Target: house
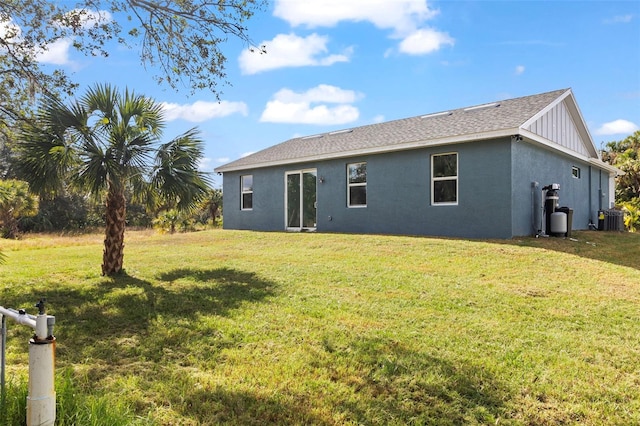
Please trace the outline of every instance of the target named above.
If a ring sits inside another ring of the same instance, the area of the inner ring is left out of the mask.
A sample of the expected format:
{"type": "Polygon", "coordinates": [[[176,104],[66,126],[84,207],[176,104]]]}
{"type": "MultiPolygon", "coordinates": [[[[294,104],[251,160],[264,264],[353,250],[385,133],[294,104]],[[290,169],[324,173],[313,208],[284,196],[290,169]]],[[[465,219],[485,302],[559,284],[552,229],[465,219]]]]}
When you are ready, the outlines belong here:
{"type": "Polygon", "coordinates": [[[550,92],[292,139],[219,167],[215,171],[223,174],[224,228],[269,231],[305,231],[400,234],[481,238],[509,238],[545,232],[543,187],[553,183],[560,184],[558,205],[572,208],[572,229],[587,229],[590,223],[597,223],[599,210],[606,209],[613,203],[615,168],[602,162],[570,88],[550,92]]]}

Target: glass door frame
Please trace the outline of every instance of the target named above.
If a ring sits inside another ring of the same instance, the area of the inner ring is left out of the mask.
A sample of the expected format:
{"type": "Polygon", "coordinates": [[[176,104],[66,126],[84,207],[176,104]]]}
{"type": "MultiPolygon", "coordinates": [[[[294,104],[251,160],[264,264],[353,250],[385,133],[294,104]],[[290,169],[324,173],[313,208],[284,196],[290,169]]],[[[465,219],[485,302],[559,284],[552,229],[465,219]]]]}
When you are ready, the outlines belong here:
{"type": "Polygon", "coordinates": [[[317,190],[318,184],[317,173],[317,169],[313,168],[305,169],[286,171],[284,177],[284,215],[285,229],[288,231],[315,231],[317,228],[317,190]],[[305,215],[304,214],[304,175],[309,173],[315,175],[315,185],[314,190],[315,194],[314,201],[315,218],[314,227],[304,226],[305,215]],[[289,202],[288,198],[289,190],[289,176],[297,174],[300,178],[300,186],[299,190],[300,198],[298,209],[299,219],[299,226],[289,226],[288,218],[289,214],[289,202]]]}

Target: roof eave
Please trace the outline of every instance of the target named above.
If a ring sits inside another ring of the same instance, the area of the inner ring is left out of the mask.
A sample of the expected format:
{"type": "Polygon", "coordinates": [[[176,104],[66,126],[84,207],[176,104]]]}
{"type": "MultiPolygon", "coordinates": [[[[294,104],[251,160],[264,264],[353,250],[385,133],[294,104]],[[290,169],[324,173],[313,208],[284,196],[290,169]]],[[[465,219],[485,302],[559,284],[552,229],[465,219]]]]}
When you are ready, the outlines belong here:
{"type": "Polygon", "coordinates": [[[453,136],[442,138],[415,141],[372,148],[337,152],[335,153],[271,161],[235,166],[231,164],[220,166],[213,171],[219,173],[231,172],[293,164],[298,164],[310,162],[336,159],[400,151],[454,144],[471,142],[480,140],[493,139],[512,136],[518,133],[520,129],[514,128],[512,129],[505,129],[487,132],[453,136]]]}
{"type": "Polygon", "coordinates": [[[590,163],[598,167],[607,171],[611,175],[615,177],[616,176],[620,176],[625,174],[625,172],[599,159],[591,158],[590,157],[589,162],[590,163]]]}

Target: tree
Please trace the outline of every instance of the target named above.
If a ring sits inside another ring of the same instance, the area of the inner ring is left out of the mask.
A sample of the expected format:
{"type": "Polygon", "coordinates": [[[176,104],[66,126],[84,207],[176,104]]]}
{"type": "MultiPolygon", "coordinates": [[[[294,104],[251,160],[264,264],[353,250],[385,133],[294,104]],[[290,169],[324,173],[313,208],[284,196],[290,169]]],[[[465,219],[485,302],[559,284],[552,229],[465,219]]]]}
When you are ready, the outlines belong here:
{"type": "Polygon", "coordinates": [[[205,211],[211,219],[213,224],[215,225],[216,219],[221,216],[223,203],[223,195],[222,190],[218,188],[215,188],[210,190],[205,198],[201,204],[200,208],[205,211]]]}
{"type": "Polygon", "coordinates": [[[16,238],[19,233],[18,223],[20,218],[35,215],[37,212],[38,202],[37,198],[30,194],[28,184],[22,181],[9,179],[7,180],[0,180],[0,229],[4,238],[16,238]]]}
{"type": "Polygon", "coordinates": [[[41,66],[42,58],[58,44],[70,44],[77,50],[88,55],[109,56],[110,42],[139,47],[142,65],[157,69],[156,80],[176,89],[181,86],[187,86],[193,91],[197,89],[208,89],[219,96],[218,81],[226,82],[225,66],[226,58],[220,47],[231,36],[251,46],[253,45],[244,24],[256,11],[266,5],[266,0],[165,0],[161,1],[139,0],[80,0],[73,2],[50,0],[5,0],[0,3],[0,99],[11,99],[11,102],[0,102],[0,133],[14,128],[20,121],[31,118],[32,102],[38,94],[51,95],[58,93],[72,94],[76,86],[61,69],[52,70],[41,66]]]}
{"type": "Polygon", "coordinates": [[[198,162],[202,155],[202,142],[195,128],[166,143],[160,143],[164,121],[161,106],[151,99],[128,91],[117,93],[110,85],[98,85],[88,91],[86,95],[68,106],[52,95],[45,97],[37,114],[37,124],[26,125],[18,145],[18,167],[25,179],[29,181],[32,190],[42,194],[54,193],[67,183],[83,189],[95,197],[105,197],[105,235],[102,274],[111,275],[121,272],[123,266],[126,205],[125,191],[130,188],[134,196],[150,204],[174,206],[179,209],[189,209],[205,195],[209,187],[207,177],[198,170],[198,162]]]}
{"type": "Polygon", "coordinates": [[[633,230],[640,226],[640,130],[621,141],[613,141],[606,144],[606,149],[602,154],[603,160],[617,167],[625,173],[616,178],[616,202],[621,205],[628,212],[625,221],[628,229],[633,230]]]}
{"type": "Polygon", "coordinates": [[[90,201],[88,196],[72,189],[65,185],[61,190],[56,193],[54,197],[43,197],[39,200],[38,211],[37,215],[21,223],[21,228],[26,231],[42,232],[51,231],[68,231],[72,232],[84,229],[87,225],[88,210],[90,205],[90,201]]]}
{"type": "Polygon", "coordinates": [[[191,216],[185,212],[181,212],[175,209],[170,209],[159,213],[157,217],[153,222],[155,227],[163,232],[168,232],[173,235],[177,230],[181,232],[194,231],[195,229],[195,222],[191,216]]]}
{"type": "Polygon", "coordinates": [[[625,173],[616,178],[616,200],[622,202],[631,201],[632,199],[640,197],[640,130],[621,141],[614,141],[606,143],[606,150],[602,153],[603,160],[617,167],[625,173]]]}

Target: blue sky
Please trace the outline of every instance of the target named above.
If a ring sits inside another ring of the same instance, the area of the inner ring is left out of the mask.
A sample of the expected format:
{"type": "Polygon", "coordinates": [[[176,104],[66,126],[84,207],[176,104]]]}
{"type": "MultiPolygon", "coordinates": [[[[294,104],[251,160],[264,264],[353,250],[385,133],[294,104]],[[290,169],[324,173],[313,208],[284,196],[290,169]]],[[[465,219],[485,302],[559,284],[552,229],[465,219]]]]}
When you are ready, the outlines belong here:
{"type": "MultiPolygon", "coordinates": [[[[80,85],[79,94],[95,83],[109,83],[121,88],[127,87],[165,104],[168,123],[164,136],[168,139],[197,126],[207,144],[202,168],[206,171],[293,137],[331,131],[571,87],[596,146],[612,140],[620,140],[640,128],[640,1],[436,1],[414,0],[273,0],[265,11],[257,13],[247,24],[253,42],[266,45],[267,55],[248,52],[247,46],[233,40],[221,47],[228,59],[227,74],[232,86],[223,86],[220,103],[209,91],[192,94],[187,88],[176,92],[153,81],[154,70],[141,67],[137,47],[129,50],[115,46],[108,59],[84,57],[68,49],[70,43],[54,46],[39,60],[66,69],[80,85]]],[[[218,186],[222,178],[213,177],[218,186]]]]}

